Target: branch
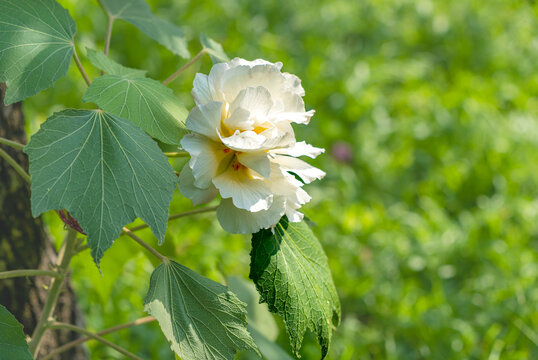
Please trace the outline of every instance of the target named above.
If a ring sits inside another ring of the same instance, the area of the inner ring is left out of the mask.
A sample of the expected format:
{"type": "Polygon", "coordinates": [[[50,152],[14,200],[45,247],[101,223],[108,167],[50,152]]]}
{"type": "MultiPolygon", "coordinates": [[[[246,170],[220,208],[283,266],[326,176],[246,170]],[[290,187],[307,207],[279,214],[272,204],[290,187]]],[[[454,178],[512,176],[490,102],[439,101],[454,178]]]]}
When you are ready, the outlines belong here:
{"type": "Polygon", "coordinates": [[[74,59],[79,70],[87,85],[88,86],[92,85],[91,84],[91,82],[85,71],[79,58],[75,48],[74,49],[74,59]]]}
{"type": "Polygon", "coordinates": [[[0,147],[0,157],[4,158],[5,161],[11,165],[14,169],[26,182],[31,183],[31,179],[29,174],[12,158],[9,154],[2,149],[0,147]]]}
{"type": "Polygon", "coordinates": [[[160,253],[133,233],[133,232],[125,227],[124,226],[122,234],[124,234],[130,237],[162,261],[166,263],[170,260],[165,256],[160,253]]]}
{"type": "Polygon", "coordinates": [[[180,74],[197,61],[201,56],[207,52],[207,50],[203,49],[187,63],[174,73],[162,82],[165,86],[166,85],[177,78],[180,74]]]}
{"type": "Polygon", "coordinates": [[[10,271],[0,272],[0,279],[5,279],[17,277],[40,276],[46,276],[57,277],[61,276],[57,273],[58,272],[52,271],[33,269],[21,269],[19,270],[14,270],[10,271]]]}
{"type": "Polygon", "coordinates": [[[110,347],[114,349],[122,354],[128,358],[135,360],[143,360],[134,354],[111,342],[105,339],[100,336],[80,327],[66,323],[58,322],[54,322],[48,326],[51,329],[65,329],[80,333],[81,333],[110,347]]]}
{"type": "Polygon", "coordinates": [[[40,343],[49,323],[49,319],[53,313],[64,282],[65,276],[68,270],[71,259],[75,252],[77,244],[76,238],[77,232],[72,229],[68,229],[58,256],[58,267],[57,269],[58,277],[52,279],[49,292],[39,320],[33,333],[29,346],[29,350],[33,357],[36,357],[39,351],[40,343]]]}
{"type": "Polygon", "coordinates": [[[8,139],[1,137],[0,138],[0,144],[2,144],[10,146],[17,149],[22,149],[26,146],[25,145],[8,139]]]}
{"type": "MultiPolygon", "coordinates": [[[[95,333],[95,335],[100,336],[121,330],[127,328],[140,325],[151,322],[156,320],[153,316],[148,316],[128,323],[109,328],[95,333]]],[[[92,339],[92,337],[87,336],[67,343],[57,348],[53,351],[44,357],[42,360],[52,360],[55,356],[68,350],[92,339]]]]}
{"type": "MultiPolygon", "coordinates": [[[[175,214],[169,216],[168,221],[192,215],[199,214],[216,210],[219,206],[214,206],[212,207],[208,207],[197,209],[192,210],[175,214]]],[[[132,232],[141,230],[149,227],[149,225],[145,224],[131,228],[130,231],[133,231],[132,232]]]]}

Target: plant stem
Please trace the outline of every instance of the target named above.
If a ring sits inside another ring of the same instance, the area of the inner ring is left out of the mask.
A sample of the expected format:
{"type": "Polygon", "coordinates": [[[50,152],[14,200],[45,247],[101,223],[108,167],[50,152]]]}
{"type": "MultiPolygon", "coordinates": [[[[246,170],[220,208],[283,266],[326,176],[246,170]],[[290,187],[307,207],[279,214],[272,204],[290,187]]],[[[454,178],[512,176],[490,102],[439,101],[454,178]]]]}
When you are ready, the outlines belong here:
{"type": "Polygon", "coordinates": [[[123,229],[123,234],[124,234],[130,237],[162,261],[166,263],[170,260],[165,256],[161,254],[156,250],[137,236],[130,230],[125,227],[123,229]]]}
{"type": "Polygon", "coordinates": [[[40,318],[32,335],[29,345],[30,352],[34,358],[37,356],[42,338],[46,330],[49,323],[49,319],[53,313],[67,273],[71,259],[76,249],[77,244],[76,240],[77,232],[72,229],[68,229],[66,236],[62,244],[58,257],[57,277],[52,278],[49,292],[40,318]]]}
{"type": "Polygon", "coordinates": [[[53,271],[33,269],[22,269],[18,270],[14,270],[2,272],[0,272],[0,279],[5,279],[17,277],[40,276],[46,276],[57,277],[59,276],[57,272],[53,271]]]}
{"type": "Polygon", "coordinates": [[[203,49],[187,63],[178,70],[175,72],[162,82],[165,86],[166,85],[177,78],[180,74],[197,61],[201,56],[207,52],[206,49],[203,49]]]}
{"type": "Polygon", "coordinates": [[[74,49],[74,59],[79,70],[87,85],[88,86],[92,85],[91,84],[91,82],[85,71],[79,58],[77,52],[75,48],[74,49]]]}
{"type": "Polygon", "coordinates": [[[83,334],[104,344],[114,349],[120,353],[128,358],[135,360],[143,360],[134,354],[111,342],[83,328],[73,325],[66,323],[58,322],[54,322],[49,325],[49,329],[65,329],[69,330],[83,334]]]}
{"type": "Polygon", "coordinates": [[[8,139],[1,137],[0,138],[0,144],[4,144],[13,147],[13,148],[22,149],[26,146],[25,145],[8,139]]]}
{"type": "Polygon", "coordinates": [[[29,174],[12,158],[9,154],[2,149],[0,147],[0,157],[4,158],[5,161],[11,165],[14,169],[23,179],[29,183],[31,183],[31,179],[29,174]]]}
{"type": "MultiPolygon", "coordinates": [[[[95,333],[96,336],[100,336],[121,330],[127,328],[140,325],[151,322],[156,320],[153,316],[148,316],[128,323],[109,328],[95,333]]],[[[87,336],[67,343],[57,348],[53,351],[45,356],[42,360],[52,360],[55,356],[94,338],[92,337],[87,336]]]]}
{"type": "Polygon", "coordinates": [[[164,155],[168,156],[166,157],[174,158],[185,157],[189,157],[190,155],[189,153],[184,151],[179,151],[181,152],[165,152],[164,155]]]}
{"type": "MultiPolygon", "coordinates": [[[[209,212],[216,210],[219,206],[214,206],[212,207],[208,207],[197,209],[192,210],[175,214],[169,216],[168,221],[188,216],[202,213],[209,212]]],[[[149,227],[150,226],[146,224],[142,224],[142,225],[137,226],[130,229],[132,232],[144,229],[149,227]]]]}
{"type": "Polygon", "coordinates": [[[107,27],[107,31],[105,41],[104,55],[108,56],[110,47],[111,37],[112,33],[113,25],[115,18],[109,14],[107,14],[108,20],[107,27]]]}

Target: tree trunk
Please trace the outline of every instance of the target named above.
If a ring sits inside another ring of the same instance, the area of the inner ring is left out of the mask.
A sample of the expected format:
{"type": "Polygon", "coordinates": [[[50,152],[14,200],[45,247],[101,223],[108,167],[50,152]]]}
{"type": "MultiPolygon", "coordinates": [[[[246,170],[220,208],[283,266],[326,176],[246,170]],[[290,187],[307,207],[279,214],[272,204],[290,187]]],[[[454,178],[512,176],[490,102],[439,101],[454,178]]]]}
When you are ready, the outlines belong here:
{"type": "MultiPolygon", "coordinates": [[[[57,255],[53,245],[44,230],[42,220],[33,218],[30,209],[30,186],[11,167],[11,166],[0,157],[0,271],[20,269],[48,269],[57,262],[57,255]]],[[[23,325],[26,334],[31,334],[37,323],[47,296],[47,285],[51,282],[49,277],[34,277],[30,278],[16,278],[0,280],[0,301],[23,325]]],[[[3,96],[6,86],[0,83],[0,136],[22,143],[26,143],[22,102],[4,107],[3,96]]],[[[77,305],[75,295],[68,281],[66,281],[65,290],[61,293],[54,316],[60,321],[81,325],[82,317],[77,305]]],[[[58,346],[79,337],[74,332],[56,331],[47,331],[43,339],[39,355],[42,356],[58,346]]],[[[87,359],[85,351],[79,347],[54,358],[64,360],[79,360],[87,359]]],[[[1,145],[24,169],[28,169],[28,159],[22,151],[1,145]]]]}

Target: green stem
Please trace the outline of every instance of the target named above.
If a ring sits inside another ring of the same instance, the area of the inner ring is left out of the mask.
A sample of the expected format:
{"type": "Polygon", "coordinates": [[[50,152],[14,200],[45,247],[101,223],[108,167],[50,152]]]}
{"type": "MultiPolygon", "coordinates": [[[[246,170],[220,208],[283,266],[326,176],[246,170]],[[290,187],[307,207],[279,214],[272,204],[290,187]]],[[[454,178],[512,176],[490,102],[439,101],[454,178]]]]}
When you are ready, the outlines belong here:
{"type": "Polygon", "coordinates": [[[17,277],[40,276],[46,276],[57,277],[59,276],[57,272],[53,271],[42,270],[34,269],[21,269],[19,270],[14,270],[2,272],[0,272],[0,279],[5,279],[17,277]]]}
{"type": "Polygon", "coordinates": [[[1,137],[0,138],[0,144],[4,144],[13,147],[13,148],[22,149],[26,146],[25,145],[8,139],[1,137]]]}
{"type": "MultiPolygon", "coordinates": [[[[96,336],[100,336],[121,330],[127,328],[136,326],[151,322],[156,320],[153,316],[148,316],[128,323],[109,328],[95,333],[96,336]]],[[[52,360],[55,356],[81,344],[88,341],[94,338],[87,336],[67,343],[57,348],[53,351],[45,356],[42,360],[52,360]]]]}
{"type": "MultiPolygon", "coordinates": [[[[197,209],[192,210],[175,214],[169,216],[168,221],[188,216],[198,214],[209,212],[216,210],[219,206],[215,206],[211,207],[208,207],[197,209]]],[[[130,229],[132,232],[141,230],[149,227],[150,226],[146,224],[142,224],[142,225],[137,226],[130,229]]]]}
{"type": "Polygon", "coordinates": [[[49,323],[49,319],[53,313],[67,273],[71,259],[75,252],[77,245],[76,239],[77,233],[74,229],[68,229],[66,236],[62,244],[58,257],[57,277],[52,279],[49,292],[39,320],[33,333],[29,345],[29,349],[34,358],[37,356],[42,338],[46,330],[49,323]]]}
{"type": "Polygon", "coordinates": [[[106,345],[114,349],[123,355],[130,359],[137,360],[143,360],[134,354],[111,342],[105,339],[100,336],[80,327],[66,323],[58,322],[54,322],[49,325],[49,329],[65,329],[80,333],[85,335],[106,345]]]}
{"type": "Polygon", "coordinates": [[[174,158],[185,157],[189,157],[190,155],[189,153],[184,151],[179,151],[181,152],[165,152],[164,155],[168,156],[166,157],[174,158]]]}
{"type": "Polygon", "coordinates": [[[92,85],[91,84],[91,82],[85,71],[79,58],[76,50],[74,46],[73,45],[74,51],[74,59],[77,66],[79,70],[87,85],[88,86],[92,85]]]}
{"type": "Polygon", "coordinates": [[[113,26],[115,18],[109,14],[107,14],[108,19],[107,24],[107,31],[105,41],[104,55],[108,56],[110,47],[111,38],[113,26]]]}
{"type": "Polygon", "coordinates": [[[165,256],[160,253],[133,233],[133,232],[125,227],[124,226],[122,234],[124,234],[130,237],[134,240],[140,245],[150,252],[155,256],[161,260],[163,262],[168,263],[169,259],[165,256]]]}
{"type": "Polygon", "coordinates": [[[207,52],[206,49],[202,49],[196,56],[178,70],[175,72],[162,82],[165,85],[176,79],[179,75],[198,60],[202,57],[201,56],[207,52]]]}
{"type": "Polygon", "coordinates": [[[0,147],[0,157],[4,158],[5,161],[11,165],[14,169],[23,179],[29,183],[31,183],[31,179],[29,174],[12,158],[9,154],[2,149],[0,147]]]}

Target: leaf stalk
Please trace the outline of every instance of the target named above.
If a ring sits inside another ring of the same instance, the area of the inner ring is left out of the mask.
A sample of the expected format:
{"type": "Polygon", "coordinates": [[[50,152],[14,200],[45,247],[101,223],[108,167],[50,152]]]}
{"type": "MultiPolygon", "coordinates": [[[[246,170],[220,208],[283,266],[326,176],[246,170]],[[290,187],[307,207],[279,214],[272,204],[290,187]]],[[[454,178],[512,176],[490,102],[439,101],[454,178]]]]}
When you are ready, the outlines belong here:
{"type": "Polygon", "coordinates": [[[207,53],[207,49],[202,49],[198,54],[194,56],[191,60],[175,72],[162,82],[164,86],[168,84],[174,80],[184,71],[192,65],[198,60],[202,57],[203,54],[207,53]]]}
{"type": "Polygon", "coordinates": [[[16,172],[28,183],[30,184],[31,183],[31,179],[29,174],[25,171],[17,161],[10,156],[7,152],[0,148],[0,157],[2,158],[13,167],[16,172]]]}

